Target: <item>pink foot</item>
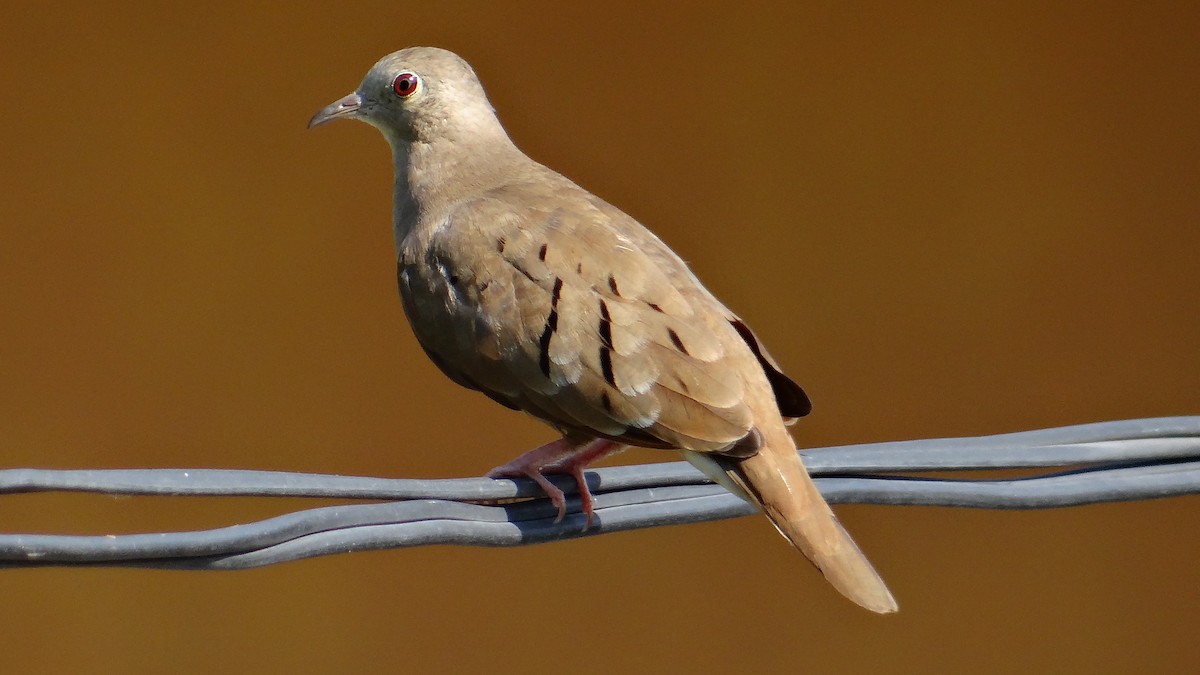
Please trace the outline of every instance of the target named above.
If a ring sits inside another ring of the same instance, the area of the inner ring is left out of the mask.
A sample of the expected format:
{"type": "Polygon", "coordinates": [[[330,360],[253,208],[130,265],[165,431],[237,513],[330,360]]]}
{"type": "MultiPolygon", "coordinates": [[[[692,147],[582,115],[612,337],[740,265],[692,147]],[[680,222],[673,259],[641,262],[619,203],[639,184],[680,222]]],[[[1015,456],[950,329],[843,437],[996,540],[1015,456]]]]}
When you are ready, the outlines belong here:
{"type": "Polygon", "coordinates": [[[591,463],[621,448],[621,444],[605,439],[597,439],[582,445],[576,445],[563,438],[538,447],[501,466],[495,468],[487,473],[488,478],[524,476],[533,480],[542,488],[558,511],[555,523],[562,521],[566,511],[565,495],[546,478],[545,474],[565,473],[574,477],[581,503],[581,512],[586,516],[584,532],[590,527],[593,517],[593,499],[583,474],[584,468],[591,463]]]}
{"type": "Polygon", "coordinates": [[[606,439],[597,439],[578,447],[569,454],[542,468],[543,473],[550,473],[569,474],[575,479],[581,504],[581,511],[585,516],[585,523],[583,531],[587,531],[593,521],[593,497],[588,487],[583,473],[585,468],[592,463],[621,449],[622,445],[606,439]]]}
{"type": "Polygon", "coordinates": [[[542,488],[559,512],[555,522],[561,521],[565,514],[565,497],[563,492],[546,479],[541,470],[545,466],[563,458],[576,447],[564,438],[561,438],[533,449],[525,453],[503,465],[494,468],[487,472],[486,476],[491,478],[510,477],[527,477],[533,480],[542,488]]]}

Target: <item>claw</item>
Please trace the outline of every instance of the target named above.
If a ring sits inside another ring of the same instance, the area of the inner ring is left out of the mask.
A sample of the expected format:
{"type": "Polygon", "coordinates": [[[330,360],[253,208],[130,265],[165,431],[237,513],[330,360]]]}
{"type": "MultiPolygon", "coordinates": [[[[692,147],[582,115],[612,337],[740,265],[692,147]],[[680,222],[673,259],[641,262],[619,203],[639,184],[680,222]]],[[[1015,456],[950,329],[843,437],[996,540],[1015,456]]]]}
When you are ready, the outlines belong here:
{"type": "Polygon", "coordinates": [[[594,502],[583,472],[587,465],[621,448],[621,444],[605,439],[597,439],[582,445],[576,445],[563,438],[538,447],[487,473],[487,477],[528,477],[539,485],[559,512],[554,523],[561,522],[566,513],[566,502],[564,493],[546,478],[545,474],[569,474],[575,479],[580,500],[580,511],[585,517],[584,532],[588,530],[593,522],[594,502]]]}

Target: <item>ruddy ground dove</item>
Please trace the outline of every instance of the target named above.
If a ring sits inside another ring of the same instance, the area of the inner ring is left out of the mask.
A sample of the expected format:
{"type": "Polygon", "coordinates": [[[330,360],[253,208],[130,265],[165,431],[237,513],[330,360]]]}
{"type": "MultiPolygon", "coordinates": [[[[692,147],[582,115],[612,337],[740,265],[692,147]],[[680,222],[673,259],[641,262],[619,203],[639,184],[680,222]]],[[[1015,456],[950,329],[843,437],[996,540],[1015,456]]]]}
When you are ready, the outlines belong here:
{"type": "Polygon", "coordinates": [[[418,47],[395,52],[374,64],[356,91],[316,113],[309,126],[343,118],[365,121],[381,131],[391,146],[394,162],[394,226],[400,295],[414,333],[431,359],[449,378],[510,408],[524,411],[555,427],[563,436],[494,470],[490,475],[526,475],[539,482],[563,513],[564,497],[542,474],[561,471],[575,475],[589,522],[592,504],[581,470],[591,461],[628,445],[675,449],[715,481],[761,508],[783,536],[806,555],[838,590],[867,609],[886,614],[898,608],[881,578],[833,515],[806,472],[785,425],[811,411],[806,393],[783,373],[744,322],[709,293],[676,254],[634,219],[519,151],[502,128],[471,66],[450,51],[418,47]]]}

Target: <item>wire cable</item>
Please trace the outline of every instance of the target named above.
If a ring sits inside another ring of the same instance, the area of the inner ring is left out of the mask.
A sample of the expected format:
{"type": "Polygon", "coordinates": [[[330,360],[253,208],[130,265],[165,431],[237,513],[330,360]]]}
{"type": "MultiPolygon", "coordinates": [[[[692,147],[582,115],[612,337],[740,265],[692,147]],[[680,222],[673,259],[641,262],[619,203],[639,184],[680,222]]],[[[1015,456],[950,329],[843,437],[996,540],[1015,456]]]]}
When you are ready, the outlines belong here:
{"type": "MultiPolygon", "coordinates": [[[[199,531],[105,535],[0,534],[0,566],[124,566],[187,569],[241,569],[336,553],[426,545],[517,546],[652,527],[709,521],[752,514],[755,508],[717,486],[685,462],[590,469],[585,476],[595,499],[593,525],[585,531],[577,499],[568,499],[568,516],[556,524],[557,511],[532,481],[480,478],[431,480],[378,478],[280,472],[201,469],[58,470],[0,469],[0,494],[54,491],[127,495],[299,497],[389,501],[310,508],[247,524],[199,531]]],[[[1116,421],[979,437],[932,439],[806,449],[802,455],[824,497],[832,504],[920,505],[996,509],[1033,509],[1200,494],[1200,416],[1116,421]],[[1052,469],[1016,477],[954,478],[919,476],[931,472],[1012,470],[1052,469]]],[[[576,489],[570,477],[551,477],[568,495],[576,489]]]]}

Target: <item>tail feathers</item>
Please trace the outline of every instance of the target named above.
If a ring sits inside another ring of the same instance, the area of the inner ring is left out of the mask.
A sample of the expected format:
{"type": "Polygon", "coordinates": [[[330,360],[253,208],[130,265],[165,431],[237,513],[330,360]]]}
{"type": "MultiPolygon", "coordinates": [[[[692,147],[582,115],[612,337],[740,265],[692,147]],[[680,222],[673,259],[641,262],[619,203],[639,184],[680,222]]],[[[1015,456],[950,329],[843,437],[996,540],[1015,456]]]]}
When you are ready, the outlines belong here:
{"type": "Polygon", "coordinates": [[[765,447],[752,457],[728,463],[726,467],[729,477],[751,495],[779,531],[816,566],[839,592],[865,608],[878,613],[890,613],[898,610],[898,606],[883,580],[836,518],[803,467],[792,445],[788,443],[786,448],[765,447]]]}
{"type": "Polygon", "coordinates": [[[722,485],[761,508],[781,534],[810,560],[839,592],[862,607],[877,613],[890,613],[898,610],[898,606],[883,580],[836,518],[810,478],[796,454],[789,437],[785,447],[776,450],[775,445],[768,445],[749,458],[738,459],[684,451],[684,457],[722,485]]]}
{"type": "Polygon", "coordinates": [[[779,532],[811,561],[837,590],[852,601],[873,612],[884,614],[898,611],[898,605],[885,583],[847,532],[831,513],[828,526],[832,531],[832,536],[822,535],[824,542],[817,544],[805,538],[806,533],[791,520],[787,520],[768,506],[764,505],[763,509],[779,532]]]}

